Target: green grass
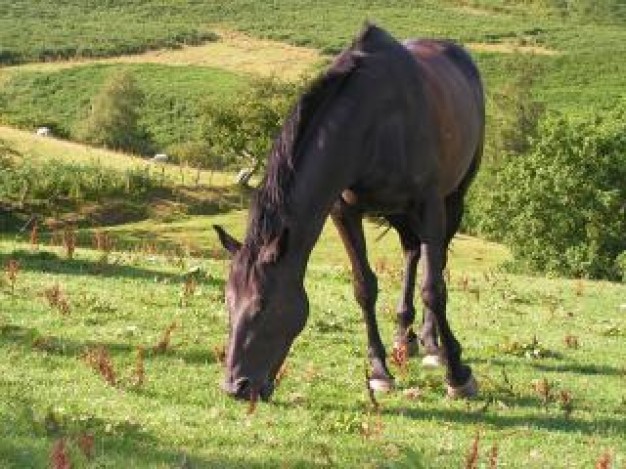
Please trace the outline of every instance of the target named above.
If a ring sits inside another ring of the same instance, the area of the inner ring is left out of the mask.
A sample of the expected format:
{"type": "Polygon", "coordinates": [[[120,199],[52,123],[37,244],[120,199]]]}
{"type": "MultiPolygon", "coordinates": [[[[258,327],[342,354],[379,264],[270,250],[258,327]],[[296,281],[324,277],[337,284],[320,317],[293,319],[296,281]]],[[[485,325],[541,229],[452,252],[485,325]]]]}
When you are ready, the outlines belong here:
{"type": "Polygon", "coordinates": [[[83,3],[72,1],[60,1],[53,4],[36,0],[3,0],[0,4],[3,14],[0,20],[0,61],[4,63],[17,63],[25,61],[52,60],[60,58],[83,57],[99,57],[140,52],[151,49],[179,46],[183,44],[193,44],[216,38],[213,33],[197,21],[190,22],[178,13],[180,6],[152,3],[147,9],[144,2],[135,1],[123,6],[115,2],[102,2],[87,9],[83,3]]]}
{"type": "MultiPolygon", "coordinates": [[[[480,432],[480,459],[486,467],[491,446],[496,443],[501,467],[591,467],[607,451],[618,468],[625,463],[626,399],[624,392],[625,285],[513,276],[494,267],[509,257],[502,247],[466,237],[457,239],[452,250],[449,319],[482,386],[480,398],[468,403],[445,400],[442,371],[424,371],[415,359],[406,373],[396,371],[400,390],[380,397],[381,413],[373,411],[363,387],[365,335],[352,291],[346,257],[332,228],[326,230],[312,258],[306,281],[312,307],[308,325],[289,355],[287,372],[271,404],[260,404],[252,415],[247,415],[247,405],[230,400],[217,388],[223,374],[214,349],[224,343],[226,328],[222,286],[228,268],[209,229],[210,223],[221,222],[240,236],[245,216],[241,211],[212,217],[195,217],[164,226],[149,221],[112,230],[113,237],[139,247],[142,240],[201,244],[203,257],[195,258],[145,248],[112,252],[104,262],[101,253],[79,247],[74,260],[66,260],[62,248],[42,246],[39,253],[31,253],[28,243],[5,237],[0,243],[0,263],[15,259],[21,263],[13,293],[5,274],[0,292],[0,440],[0,466],[46,467],[53,444],[61,437],[67,438],[76,467],[173,467],[188,463],[193,467],[321,466],[356,467],[462,467],[476,433],[480,432]],[[101,344],[108,349],[119,383],[114,389],[88,367],[81,357],[86,348],[101,344]],[[49,306],[42,292],[57,282],[71,306],[68,316],[49,306]],[[130,385],[138,346],[146,347],[145,383],[138,387],[130,385]],[[77,437],[85,432],[95,435],[95,458],[88,462],[75,445],[77,437]],[[203,269],[194,295],[183,296],[183,274],[196,265],[203,269]],[[170,323],[177,322],[167,353],[151,352],[170,323]],[[545,379],[552,387],[546,403],[533,387],[533,382],[545,379]],[[564,411],[561,390],[571,393],[572,414],[564,411]],[[410,400],[402,390],[419,387],[422,395],[410,400]],[[579,348],[570,348],[564,343],[567,335],[576,336],[579,348]]],[[[393,309],[399,294],[400,256],[393,233],[374,243],[378,230],[368,227],[372,262],[380,275],[379,321],[387,344],[393,334],[393,309]]]]}

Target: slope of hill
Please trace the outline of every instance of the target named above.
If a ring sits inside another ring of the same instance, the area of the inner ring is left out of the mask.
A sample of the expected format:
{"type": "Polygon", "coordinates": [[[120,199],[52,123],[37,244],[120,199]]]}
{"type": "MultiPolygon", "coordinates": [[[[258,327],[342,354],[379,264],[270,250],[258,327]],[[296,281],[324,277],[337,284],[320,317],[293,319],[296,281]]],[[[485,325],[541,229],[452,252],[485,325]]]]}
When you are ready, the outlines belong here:
{"type": "Polygon", "coordinates": [[[575,15],[583,6],[571,1],[571,11],[563,11],[547,2],[472,1],[376,2],[353,0],[339,4],[328,0],[313,3],[300,0],[267,3],[243,0],[207,4],[177,0],[164,7],[159,1],[129,1],[121,8],[105,2],[88,11],[72,0],[54,6],[21,0],[16,3],[5,0],[7,15],[0,20],[0,37],[6,63],[71,58],[70,62],[28,64],[22,67],[0,69],[0,122],[26,128],[44,124],[54,125],[69,136],[88,108],[89,101],[108,74],[121,67],[132,69],[148,97],[143,121],[160,147],[188,140],[196,134],[204,100],[222,100],[225,104],[246,85],[245,75],[278,71],[280,78],[293,79],[300,71],[318,63],[321,53],[331,54],[348,44],[366,19],[374,19],[400,37],[423,36],[445,36],[463,42],[473,50],[484,76],[490,101],[503,87],[518,80],[528,68],[534,69],[533,92],[547,109],[581,114],[608,107],[626,96],[626,64],[616,58],[626,54],[626,30],[620,22],[598,21],[599,15],[575,15]],[[140,55],[119,57],[95,64],[86,59],[162,48],[169,44],[179,50],[158,51],[140,55]],[[221,40],[212,35],[211,42],[197,48],[184,45],[198,42],[208,30],[220,32],[221,40]],[[283,41],[291,46],[232,33],[236,29],[252,36],[283,41]],[[142,28],[129,27],[133,22],[142,28]]]}

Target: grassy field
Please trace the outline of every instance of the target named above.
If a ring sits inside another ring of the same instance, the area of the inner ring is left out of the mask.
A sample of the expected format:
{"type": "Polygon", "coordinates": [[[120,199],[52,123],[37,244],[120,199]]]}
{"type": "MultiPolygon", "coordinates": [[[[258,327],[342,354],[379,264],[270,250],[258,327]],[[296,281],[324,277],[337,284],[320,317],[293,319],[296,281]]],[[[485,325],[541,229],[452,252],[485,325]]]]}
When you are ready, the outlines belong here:
{"type": "Polygon", "coordinates": [[[96,94],[108,76],[122,69],[130,71],[139,83],[146,99],[142,111],[142,121],[153,137],[154,142],[163,148],[170,144],[188,140],[196,129],[203,103],[210,100],[222,102],[226,106],[233,96],[245,86],[246,77],[216,68],[184,66],[178,67],[156,64],[94,64],[74,68],[43,72],[33,71],[16,72],[12,71],[6,72],[4,83],[0,92],[0,119],[11,125],[29,129],[44,125],[52,126],[59,135],[71,135],[80,121],[87,115],[92,97],[96,94]]]}
{"type": "Polygon", "coordinates": [[[286,79],[296,79],[317,66],[324,59],[317,49],[295,46],[282,42],[256,38],[235,31],[219,30],[220,39],[196,46],[185,45],[179,48],[154,50],[143,53],[101,58],[84,58],[24,64],[5,68],[5,74],[14,69],[21,71],[25,70],[44,72],[95,64],[127,64],[148,63],[177,66],[201,66],[217,68],[237,73],[270,76],[279,74],[286,79]]]}
{"type": "MultiPolygon", "coordinates": [[[[38,249],[23,238],[4,237],[0,244],[0,262],[7,266],[12,259],[20,264],[13,278],[5,271],[0,292],[0,383],[0,464],[4,467],[43,467],[55,458],[69,457],[76,467],[317,467],[463,467],[479,434],[477,457],[485,468],[493,458],[500,467],[590,467],[604,457],[620,468],[626,461],[626,410],[624,352],[626,286],[615,284],[512,276],[496,268],[509,257],[503,248],[463,236],[454,242],[450,271],[450,318],[482,387],[480,397],[468,403],[446,400],[441,370],[425,371],[416,359],[404,368],[393,367],[399,382],[398,390],[378,397],[380,408],[376,411],[364,390],[364,331],[352,292],[347,260],[332,226],[326,230],[312,258],[306,282],[313,309],[305,331],[295,344],[273,402],[255,407],[229,400],[218,388],[222,373],[219,354],[227,333],[222,284],[228,267],[208,226],[218,221],[241,235],[246,214],[236,211],[212,217],[196,217],[165,225],[148,222],[112,229],[111,237],[127,248],[106,253],[80,245],[70,261],[63,247],[48,246],[46,233],[41,233],[38,249]],[[200,270],[193,282],[184,274],[196,266],[200,270]],[[195,245],[201,246],[202,257],[190,257],[195,245]]],[[[377,242],[378,228],[368,227],[372,260],[381,279],[379,321],[388,344],[392,336],[394,306],[399,294],[400,256],[392,233],[377,242]]]]}
{"type": "MultiPolygon", "coordinates": [[[[166,165],[148,169],[160,181],[138,199],[122,192],[114,199],[82,200],[64,207],[51,199],[23,205],[15,193],[0,204],[0,468],[74,467],[193,468],[216,467],[472,467],[551,468],[626,467],[626,284],[513,275],[507,267],[511,255],[503,246],[462,235],[454,239],[449,270],[449,318],[481,386],[480,396],[468,402],[446,399],[442,370],[423,370],[419,358],[393,367],[399,388],[372,401],[365,390],[365,332],[353,294],[348,259],[332,226],[327,226],[312,255],[306,280],[312,310],[306,328],[293,347],[272,402],[255,406],[230,400],[219,388],[227,326],[223,292],[229,264],[210,226],[219,222],[239,237],[243,236],[249,192],[232,187],[233,174],[166,165]],[[47,211],[38,232],[16,230],[44,205],[47,211]],[[63,222],[77,219],[80,230],[63,232],[63,222]],[[127,204],[140,213],[126,218],[127,204]]],[[[159,146],[194,140],[203,101],[228,103],[249,85],[250,77],[279,69],[288,80],[347,45],[368,17],[400,36],[446,36],[465,43],[475,54],[486,82],[490,115],[498,105],[493,96],[533,66],[539,71],[532,89],[549,110],[584,115],[625,98],[626,32],[621,15],[583,14],[574,8],[587,0],[574,0],[572,13],[536,5],[549,1],[458,0],[312,2],[301,0],[207,2],[134,0],[86,5],[76,1],[0,0],[0,63],[19,65],[0,67],[0,122],[29,130],[0,126],[0,142],[17,151],[19,161],[35,165],[95,165],[122,174],[148,168],[145,159],[33,135],[33,128],[46,124],[69,136],[106,77],[122,68],[132,71],[147,97],[142,119],[159,146]]],[[[380,279],[378,317],[385,342],[390,345],[402,275],[401,253],[395,235],[368,223],[369,258],[380,279]]],[[[491,117],[490,133],[499,127],[491,117]]]]}

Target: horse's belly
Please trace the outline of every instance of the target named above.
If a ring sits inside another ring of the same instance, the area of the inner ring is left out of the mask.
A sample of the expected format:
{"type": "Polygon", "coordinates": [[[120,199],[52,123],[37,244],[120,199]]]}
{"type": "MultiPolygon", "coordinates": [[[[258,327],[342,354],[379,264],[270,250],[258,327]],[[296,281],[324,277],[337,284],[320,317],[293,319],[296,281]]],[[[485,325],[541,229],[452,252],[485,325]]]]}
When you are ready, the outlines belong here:
{"type": "Polygon", "coordinates": [[[342,197],[345,202],[351,205],[357,206],[362,210],[369,213],[384,214],[400,213],[404,212],[411,207],[424,191],[428,184],[423,181],[415,181],[408,179],[401,181],[380,181],[371,185],[362,183],[354,186],[342,193],[342,197]]]}

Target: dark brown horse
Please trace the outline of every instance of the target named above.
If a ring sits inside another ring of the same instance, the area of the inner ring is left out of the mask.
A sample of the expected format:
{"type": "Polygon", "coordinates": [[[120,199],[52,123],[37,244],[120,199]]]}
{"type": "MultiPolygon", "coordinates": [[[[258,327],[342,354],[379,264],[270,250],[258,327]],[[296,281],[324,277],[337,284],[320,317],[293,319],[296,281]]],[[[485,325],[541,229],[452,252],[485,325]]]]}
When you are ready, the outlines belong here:
{"type": "Polygon", "coordinates": [[[410,331],[416,313],[413,304],[416,267],[421,254],[424,270],[421,296],[425,309],[421,341],[427,353],[441,357],[447,368],[448,393],[452,396],[472,396],[478,389],[470,368],[461,362],[461,348],[446,320],[446,287],[443,276],[449,243],[458,228],[462,215],[464,195],[480,163],[484,128],[484,99],[479,73],[469,56],[459,47],[446,41],[416,40],[401,44],[379,27],[368,25],[352,46],[340,54],[326,73],[301,97],[277,139],[269,157],[267,172],[252,204],[246,238],[241,244],[219,227],[215,227],[224,246],[234,255],[225,294],[230,315],[230,333],[227,351],[225,390],[236,397],[247,398],[257,393],[266,400],[273,392],[273,381],[292,344],[305,325],[309,307],[303,283],[308,258],[329,213],[338,228],[352,264],[356,300],[362,308],[367,331],[371,373],[370,386],[384,390],[393,386],[376,320],[377,279],[368,263],[362,222],[365,213],[383,217],[398,231],[406,259],[406,275],[398,316],[397,346],[415,347],[418,338],[410,331]]]}

